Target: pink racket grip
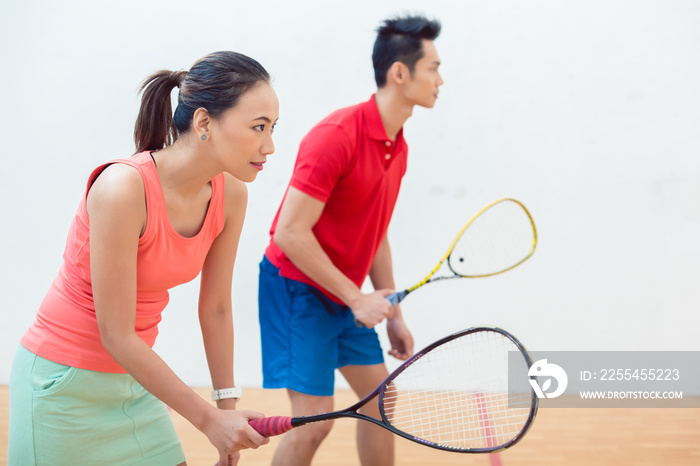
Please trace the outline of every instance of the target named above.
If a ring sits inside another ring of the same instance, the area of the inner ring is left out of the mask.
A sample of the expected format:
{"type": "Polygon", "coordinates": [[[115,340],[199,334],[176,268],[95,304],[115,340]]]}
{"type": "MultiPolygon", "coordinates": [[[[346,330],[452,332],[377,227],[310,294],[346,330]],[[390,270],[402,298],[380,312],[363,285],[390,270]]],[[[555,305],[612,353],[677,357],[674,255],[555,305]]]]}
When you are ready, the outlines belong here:
{"type": "Polygon", "coordinates": [[[269,437],[282,434],[290,430],[294,427],[291,422],[292,418],[287,416],[273,416],[259,419],[255,419],[249,420],[249,424],[259,433],[265,437],[269,437]]]}

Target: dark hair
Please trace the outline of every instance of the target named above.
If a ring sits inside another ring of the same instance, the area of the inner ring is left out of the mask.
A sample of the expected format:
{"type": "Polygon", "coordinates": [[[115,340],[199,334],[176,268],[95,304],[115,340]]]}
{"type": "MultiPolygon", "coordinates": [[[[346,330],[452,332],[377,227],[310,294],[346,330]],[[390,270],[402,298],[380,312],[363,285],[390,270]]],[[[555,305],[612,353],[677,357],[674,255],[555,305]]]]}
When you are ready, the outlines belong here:
{"type": "Polygon", "coordinates": [[[380,88],[386,84],[387,73],[392,64],[398,61],[406,65],[412,74],[415,69],[415,63],[423,57],[422,40],[435,40],[440,33],[441,25],[438,20],[429,20],[422,16],[407,16],[387,19],[377,30],[378,34],[374,46],[372,58],[374,67],[376,85],[380,88]]]}
{"type": "Polygon", "coordinates": [[[203,107],[212,117],[217,118],[225,111],[237,105],[241,96],[261,81],[269,83],[270,77],[267,71],[255,60],[239,53],[224,51],[208,54],[196,62],[189,71],[175,71],[162,70],[145,79],[140,89],[142,93],[141,105],[134,129],[134,139],[137,152],[160,149],[171,144],[177,140],[178,135],[185,132],[190,128],[195,111],[203,107]],[[174,87],[179,87],[178,104],[173,116],[170,94],[174,87]]]}

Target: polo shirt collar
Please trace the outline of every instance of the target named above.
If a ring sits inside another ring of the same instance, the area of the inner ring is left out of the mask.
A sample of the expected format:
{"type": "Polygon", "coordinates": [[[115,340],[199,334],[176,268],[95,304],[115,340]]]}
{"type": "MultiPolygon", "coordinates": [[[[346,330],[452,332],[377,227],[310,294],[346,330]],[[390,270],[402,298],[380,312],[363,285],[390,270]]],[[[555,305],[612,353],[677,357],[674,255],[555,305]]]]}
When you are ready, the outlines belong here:
{"type": "MultiPolygon", "coordinates": [[[[367,122],[368,134],[370,138],[380,141],[390,141],[386,133],[375,99],[375,94],[373,94],[369,100],[363,105],[363,113],[367,122]]],[[[402,127],[397,134],[397,142],[402,137],[403,129],[402,127]]]]}

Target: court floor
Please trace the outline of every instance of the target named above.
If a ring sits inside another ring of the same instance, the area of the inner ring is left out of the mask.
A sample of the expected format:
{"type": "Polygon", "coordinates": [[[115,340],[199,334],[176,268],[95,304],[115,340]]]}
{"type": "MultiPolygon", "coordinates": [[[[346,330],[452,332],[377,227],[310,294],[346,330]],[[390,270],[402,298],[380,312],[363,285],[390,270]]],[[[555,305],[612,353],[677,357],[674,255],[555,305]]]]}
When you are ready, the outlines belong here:
{"type": "MultiPolygon", "coordinates": [[[[673,409],[642,409],[620,408],[615,409],[552,408],[540,409],[532,429],[520,443],[499,455],[503,466],[546,466],[553,465],[582,466],[619,466],[700,465],[700,409],[679,408],[673,409]]],[[[396,466],[491,465],[488,456],[443,452],[396,437],[396,466]]],[[[355,466],[359,464],[354,447],[354,431],[357,420],[340,419],[335,422],[334,428],[315,456],[314,466],[355,466]]],[[[204,435],[174,412],[173,419],[183,444],[189,466],[211,466],[216,462],[217,454],[204,435]]],[[[239,408],[260,411],[268,415],[289,415],[289,406],[285,392],[280,390],[245,389],[239,408]]],[[[7,456],[8,402],[8,386],[0,386],[0,465],[5,465],[7,456]]],[[[278,438],[273,438],[270,444],[257,450],[247,450],[242,453],[241,466],[269,466],[278,438]]],[[[340,390],[336,397],[336,408],[343,408],[355,402],[355,397],[350,391],[340,390]]],[[[208,388],[196,389],[203,398],[208,398],[208,388]]]]}

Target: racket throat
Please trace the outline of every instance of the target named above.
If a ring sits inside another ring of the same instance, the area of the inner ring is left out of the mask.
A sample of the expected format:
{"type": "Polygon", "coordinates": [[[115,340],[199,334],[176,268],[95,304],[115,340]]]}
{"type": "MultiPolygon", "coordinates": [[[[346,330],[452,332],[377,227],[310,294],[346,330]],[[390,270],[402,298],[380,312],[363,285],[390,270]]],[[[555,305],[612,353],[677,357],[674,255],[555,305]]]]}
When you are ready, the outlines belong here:
{"type": "Polygon", "coordinates": [[[320,414],[316,415],[311,415],[300,417],[294,417],[290,420],[293,427],[297,427],[311,423],[333,420],[341,418],[354,418],[372,422],[383,427],[388,427],[379,420],[375,418],[358,413],[353,409],[357,408],[360,403],[346,410],[320,414]]]}
{"type": "Polygon", "coordinates": [[[335,413],[330,413],[314,415],[310,415],[301,417],[294,417],[290,420],[293,427],[298,427],[306,424],[336,419],[341,416],[339,414],[334,412],[335,413]]]}

